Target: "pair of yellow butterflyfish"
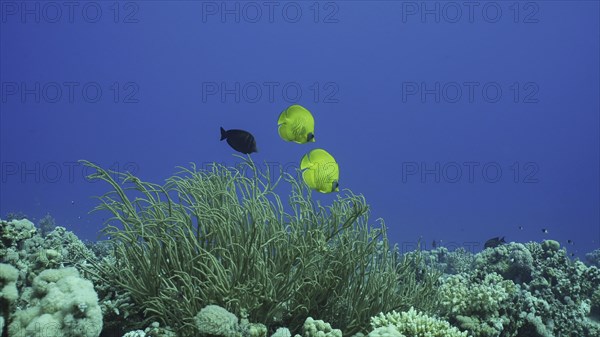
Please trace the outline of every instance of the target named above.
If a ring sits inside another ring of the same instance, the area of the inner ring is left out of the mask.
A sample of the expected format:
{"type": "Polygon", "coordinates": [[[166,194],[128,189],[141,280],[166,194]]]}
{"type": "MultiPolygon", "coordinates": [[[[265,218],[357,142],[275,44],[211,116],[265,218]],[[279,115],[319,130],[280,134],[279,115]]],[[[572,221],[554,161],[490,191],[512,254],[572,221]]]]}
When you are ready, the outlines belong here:
{"type": "MultiPolygon", "coordinates": [[[[310,151],[302,157],[300,165],[303,179],[310,188],[322,193],[327,193],[339,191],[339,167],[333,156],[323,149],[318,148],[310,151]]],[[[292,105],[281,113],[278,120],[278,133],[282,139],[300,144],[315,142],[314,129],[315,122],[311,112],[299,105],[292,105]]]]}

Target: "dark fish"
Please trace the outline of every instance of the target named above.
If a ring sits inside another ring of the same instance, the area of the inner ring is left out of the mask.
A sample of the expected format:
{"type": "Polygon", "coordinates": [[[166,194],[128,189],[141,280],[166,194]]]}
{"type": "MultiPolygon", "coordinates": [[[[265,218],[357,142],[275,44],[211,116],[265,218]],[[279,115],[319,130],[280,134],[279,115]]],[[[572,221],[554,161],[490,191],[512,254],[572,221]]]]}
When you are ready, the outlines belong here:
{"type": "Polygon", "coordinates": [[[505,237],[495,237],[486,241],[484,245],[484,248],[492,248],[497,247],[501,245],[506,243],[505,241],[505,237]]]}
{"type": "Polygon", "coordinates": [[[568,244],[573,244],[573,241],[569,239],[567,241],[568,244]]]}
{"type": "Polygon", "coordinates": [[[437,243],[434,239],[432,242],[432,248],[437,248],[437,243]]]}
{"type": "Polygon", "coordinates": [[[518,226],[519,231],[520,230],[523,230],[525,228],[522,226],[518,226]]]}
{"type": "Polygon", "coordinates": [[[222,127],[220,128],[221,134],[221,141],[226,139],[228,144],[235,150],[244,154],[249,154],[254,152],[258,152],[255,139],[253,135],[247,131],[234,129],[229,130],[225,131],[222,127]]]}
{"type": "Polygon", "coordinates": [[[543,228],[542,231],[542,233],[547,234],[548,234],[549,230],[548,232],[548,229],[543,228]]]}

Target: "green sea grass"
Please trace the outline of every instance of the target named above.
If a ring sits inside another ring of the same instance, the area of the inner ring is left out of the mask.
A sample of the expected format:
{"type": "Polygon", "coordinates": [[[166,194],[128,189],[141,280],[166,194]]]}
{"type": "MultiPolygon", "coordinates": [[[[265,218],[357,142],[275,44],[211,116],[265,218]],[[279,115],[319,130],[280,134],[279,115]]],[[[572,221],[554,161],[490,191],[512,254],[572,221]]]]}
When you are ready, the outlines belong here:
{"type": "Polygon", "coordinates": [[[247,157],[239,157],[244,159],[238,169],[215,164],[208,169],[183,168],[163,185],[145,182],[130,174],[107,171],[89,161],[82,162],[96,171],[89,179],[107,181],[114,189],[100,197],[101,204],[95,209],[111,212],[112,216],[103,230],[114,245],[114,263],[94,263],[92,270],[99,279],[129,293],[136,305],[143,309],[147,322],[157,321],[172,326],[183,336],[195,334],[194,317],[205,305],[215,304],[251,321],[267,325],[272,330],[283,325],[297,332],[308,316],[324,320],[343,331],[345,336],[369,329],[369,317],[393,310],[404,310],[412,306],[425,309],[433,305],[437,274],[419,271],[419,263],[412,258],[402,257],[390,247],[383,222],[376,227],[368,223],[369,208],[363,196],[344,190],[328,208],[313,200],[312,193],[301,180],[282,172],[262,171],[247,157]],[[283,180],[292,187],[286,206],[275,190],[283,180]]]}

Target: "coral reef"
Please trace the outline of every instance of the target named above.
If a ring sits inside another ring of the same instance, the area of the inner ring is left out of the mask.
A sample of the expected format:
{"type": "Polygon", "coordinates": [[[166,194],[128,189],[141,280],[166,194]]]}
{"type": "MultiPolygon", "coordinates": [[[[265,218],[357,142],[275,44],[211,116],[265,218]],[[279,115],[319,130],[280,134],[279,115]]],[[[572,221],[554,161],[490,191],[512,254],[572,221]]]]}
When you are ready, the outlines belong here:
{"type": "Polygon", "coordinates": [[[446,277],[440,290],[441,302],[441,314],[454,324],[477,337],[513,337],[520,336],[541,337],[566,336],[593,336],[600,327],[594,316],[594,293],[600,286],[600,271],[595,267],[588,267],[578,261],[571,261],[557,241],[547,240],[540,244],[532,242],[524,244],[512,243],[485,250],[475,256],[475,269],[452,276],[446,277]]]}
{"type": "Polygon", "coordinates": [[[24,213],[20,211],[16,212],[11,212],[7,213],[4,220],[7,222],[11,222],[13,220],[17,220],[28,219],[29,217],[24,213]]]}
{"type": "Polygon", "coordinates": [[[600,268],[600,249],[596,249],[596,250],[586,254],[586,261],[587,261],[589,265],[594,266],[598,268],[600,268]]]}
{"type": "Polygon", "coordinates": [[[40,235],[43,237],[47,236],[46,235],[54,230],[56,226],[55,220],[50,214],[46,214],[45,216],[40,219],[38,224],[39,230],[40,235]]]}
{"type": "Polygon", "coordinates": [[[85,265],[89,261],[94,260],[95,256],[73,233],[60,226],[56,227],[43,238],[30,221],[24,219],[7,222],[1,221],[2,227],[0,234],[4,238],[0,251],[4,262],[12,265],[18,269],[20,275],[17,286],[21,287],[25,284],[30,284],[39,273],[46,269],[85,265]]]}
{"type": "Polygon", "coordinates": [[[34,335],[59,335],[67,337],[98,337],[102,330],[102,316],[96,293],[91,282],[80,277],[78,272],[74,267],[58,269],[47,269],[40,273],[34,280],[31,288],[24,289],[21,297],[30,304],[25,308],[16,310],[12,316],[8,331],[9,336],[34,335]]]}
{"type": "MultiPolygon", "coordinates": [[[[434,249],[426,251],[421,251],[423,264],[423,268],[426,266],[437,270],[446,274],[455,274],[471,270],[475,262],[475,258],[473,254],[461,247],[458,248],[453,251],[449,251],[446,247],[438,247],[434,249]]],[[[416,253],[412,252],[409,255],[416,253]]]]}
{"type": "Polygon", "coordinates": [[[333,329],[330,324],[325,322],[322,320],[316,320],[309,316],[305,321],[303,326],[301,335],[295,335],[295,337],[342,337],[342,333],[340,329],[333,329]]]}
{"type": "Polygon", "coordinates": [[[114,190],[103,196],[98,210],[109,210],[113,217],[104,230],[110,240],[84,244],[72,233],[54,223],[51,218],[41,220],[37,227],[27,219],[0,220],[0,333],[9,337],[37,335],[155,337],[197,336],[248,337],[365,337],[525,337],[600,336],[600,249],[587,254],[588,265],[570,258],[557,241],[504,244],[473,254],[461,248],[451,251],[442,246],[430,251],[414,251],[402,255],[387,241],[385,225],[373,226],[368,219],[369,208],[363,197],[346,190],[327,208],[312,199],[311,192],[293,176],[283,175],[292,188],[287,207],[274,191],[278,183],[270,181],[271,172],[261,173],[249,159],[237,170],[215,164],[210,170],[185,169],[162,185],[143,182],[131,175],[109,172],[87,163],[97,171],[92,177],[109,182],[114,190]]]}
{"type": "Polygon", "coordinates": [[[433,317],[429,316],[424,313],[416,311],[414,308],[410,308],[408,311],[399,313],[395,311],[390,312],[386,314],[381,313],[376,316],[371,318],[371,325],[374,330],[367,336],[372,337],[380,336],[413,337],[467,337],[468,333],[460,330],[452,326],[446,321],[433,317]]]}
{"type": "Polygon", "coordinates": [[[446,277],[440,289],[441,310],[454,324],[478,337],[490,337],[499,336],[502,332],[502,336],[514,336],[521,324],[520,320],[515,320],[519,315],[520,311],[516,304],[519,299],[519,288],[510,280],[505,280],[498,274],[493,272],[489,274],[473,273],[463,273],[446,277]]]}
{"type": "Polygon", "coordinates": [[[523,289],[527,292],[522,296],[532,304],[538,316],[546,322],[546,327],[556,335],[563,335],[592,336],[591,332],[598,329],[598,323],[589,319],[590,311],[590,303],[594,291],[600,287],[600,270],[595,267],[588,267],[579,261],[573,261],[569,259],[564,249],[560,249],[558,242],[548,240],[541,244],[535,243],[526,244],[535,262],[532,274],[532,281],[523,285],[523,289]]]}
{"type": "Polygon", "coordinates": [[[195,324],[200,334],[228,337],[235,337],[239,332],[239,324],[238,319],[236,316],[220,306],[212,305],[208,305],[200,310],[198,314],[195,317],[195,324]]]}
{"type": "Polygon", "coordinates": [[[0,336],[3,333],[5,324],[9,321],[9,316],[13,309],[13,303],[18,299],[18,291],[16,285],[16,281],[18,278],[18,270],[10,265],[0,263],[0,336]]]}
{"type": "Polygon", "coordinates": [[[36,234],[37,231],[33,223],[26,219],[20,219],[18,220],[9,220],[11,221],[0,220],[0,252],[1,256],[7,256],[10,254],[9,249],[18,250],[20,249],[23,241],[32,237],[36,234]]]}
{"type": "Polygon", "coordinates": [[[511,280],[518,284],[531,281],[534,260],[531,253],[526,246],[520,243],[508,243],[510,244],[501,245],[491,249],[486,249],[476,255],[475,262],[475,268],[486,273],[497,273],[501,275],[506,279],[511,280]]]}
{"type": "MultiPolygon", "coordinates": [[[[117,293],[111,285],[100,282],[93,274],[87,272],[89,268],[88,263],[99,260],[92,251],[96,244],[90,244],[90,248],[86,247],[73,233],[60,226],[56,227],[43,238],[33,223],[25,219],[8,221],[0,220],[0,236],[2,240],[0,244],[0,253],[2,265],[2,276],[17,274],[14,282],[9,283],[15,285],[19,293],[26,295],[9,302],[2,302],[2,308],[1,316],[6,324],[9,313],[15,312],[15,308],[26,308],[39,299],[31,299],[31,293],[35,278],[46,270],[54,268],[76,267],[81,275],[93,282],[97,293],[101,296],[100,307],[103,315],[108,323],[103,327],[106,332],[116,325],[120,327],[116,331],[126,327],[125,318],[137,315],[140,311],[135,309],[127,294],[117,293]],[[15,272],[6,272],[10,268],[14,268],[15,272]]],[[[102,251],[106,251],[103,247],[102,251]]]]}
{"type": "Polygon", "coordinates": [[[177,335],[167,327],[163,329],[158,322],[152,322],[150,326],[143,330],[136,330],[125,333],[122,337],[176,337],[177,335]]]}
{"type": "Polygon", "coordinates": [[[273,337],[291,337],[291,333],[288,328],[280,327],[270,336],[273,337]]]}
{"type": "MultiPolygon", "coordinates": [[[[326,310],[319,317],[334,323],[310,318],[316,310],[305,310],[300,325],[294,326],[288,311],[306,302],[299,297],[292,297],[270,312],[273,318],[272,322],[257,321],[247,306],[239,306],[238,316],[217,305],[206,305],[192,315],[195,334],[229,337],[268,337],[269,333],[276,337],[314,337],[365,336],[358,331],[373,337],[440,336],[513,337],[600,336],[600,269],[571,260],[557,242],[550,240],[539,243],[510,243],[471,254],[460,248],[452,252],[443,247],[429,251],[411,252],[401,256],[381,238],[367,237],[371,250],[364,250],[364,274],[381,271],[382,261],[392,261],[396,267],[394,275],[403,277],[405,284],[389,283],[396,292],[402,294],[399,307],[426,294],[437,307],[419,311],[413,309],[399,313],[390,308],[371,318],[371,330],[366,325],[340,326],[334,322],[345,322],[326,310]],[[431,268],[446,272],[437,291],[433,292],[436,275],[431,268]]],[[[102,272],[123,268],[113,250],[114,241],[83,244],[74,234],[59,226],[43,237],[30,220],[0,221],[0,327],[8,337],[39,333],[39,327],[46,326],[45,333],[67,336],[96,336],[100,334],[133,337],[168,337],[185,336],[184,330],[168,327],[178,322],[168,319],[154,321],[156,315],[142,315],[143,307],[134,301],[131,290],[109,280],[102,272]],[[135,325],[143,329],[124,333],[135,325]],[[94,282],[94,287],[81,276],[94,282]]],[[[314,270],[326,270],[327,264],[314,260],[303,265],[292,264],[290,271],[305,281],[316,282],[329,280],[318,274],[310,274],[314,279],[299,275],[295,268],[315,266],[314,270]]],[[[219,283],[206,283],[212,279],[198,276],[192,280],[204,280],[199,290],[206,292],[219,290],[219,283]]],[[[313,247],[330,259],[338,257],[331,251],[337,242],[333,239],[330,245],[313,247]]],[[[338,296],[332,308],[340,308],[355,300],[338,296]]],[[[281,269],[278,273],[262,275],[263,279],[274,281],[285,272],[281,269]]],[[[149,277],[158,273],[158,265],[149,266],[146,272],[149,277]]],[[[383,292],[379,290],[358,298],[358,303],[383,292]]],[[[263,295],[256,302],[268,309],[269,299],[263,295]]],[[[237,299],[229,293],[228,303],[246,303],[246,299],[237,299]]],[[[352,242],[353,236],[343,236],[337,239],[346,244],[352,242]]],[[[261,234],[270,237],[273,233],[253,233],[256,241],[261,234]]],[[[174,304],[184,299],[173,292],[174,304]]],[[[302,216],[312,216],[309,208],[302,210],[302,216]]],[[[364,225],[367,221],[357,214],[356,218],[364,225]]],[[[163,276],[170,271],[160,264],[163,276]]],[[[325,305],[331,305],[327,301],[329,295],[323,295],[325,305]]],[[[373,282],[352,289],[361,290],[373,282]]],[[[306,283],[300,283],[306,290],[310,290],[306,283]]],[[[337,208],[347,212],[353,208],[337,208]]],[[[309,232],[318,238],[318,231],[309,232]]],[[[283,283],[282,287],[295,283],[283,283]]]]}

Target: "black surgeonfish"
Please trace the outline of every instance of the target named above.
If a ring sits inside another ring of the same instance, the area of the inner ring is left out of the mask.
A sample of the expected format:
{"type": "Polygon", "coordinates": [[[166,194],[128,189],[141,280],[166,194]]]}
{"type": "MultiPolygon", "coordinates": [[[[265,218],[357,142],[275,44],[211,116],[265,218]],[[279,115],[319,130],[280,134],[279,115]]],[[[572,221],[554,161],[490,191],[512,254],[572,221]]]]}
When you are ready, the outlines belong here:
{"type": "Polygon", "coordinates": [[[484,248],[494,248],[506,243],[505,241],[505,237],[495,237],[486,241],[484,245],[484,248]]]}
{"type": "Polygon", "coordinates": [[[220,129],[221,135],[220,141],[226,139],[228,144],[235,150],[244,154],[249,154],[254,152],[258,152],[255,139],[253,135],[247,131],[235,129],[227,130],[227,131],[221,127],[220,129]]]}

